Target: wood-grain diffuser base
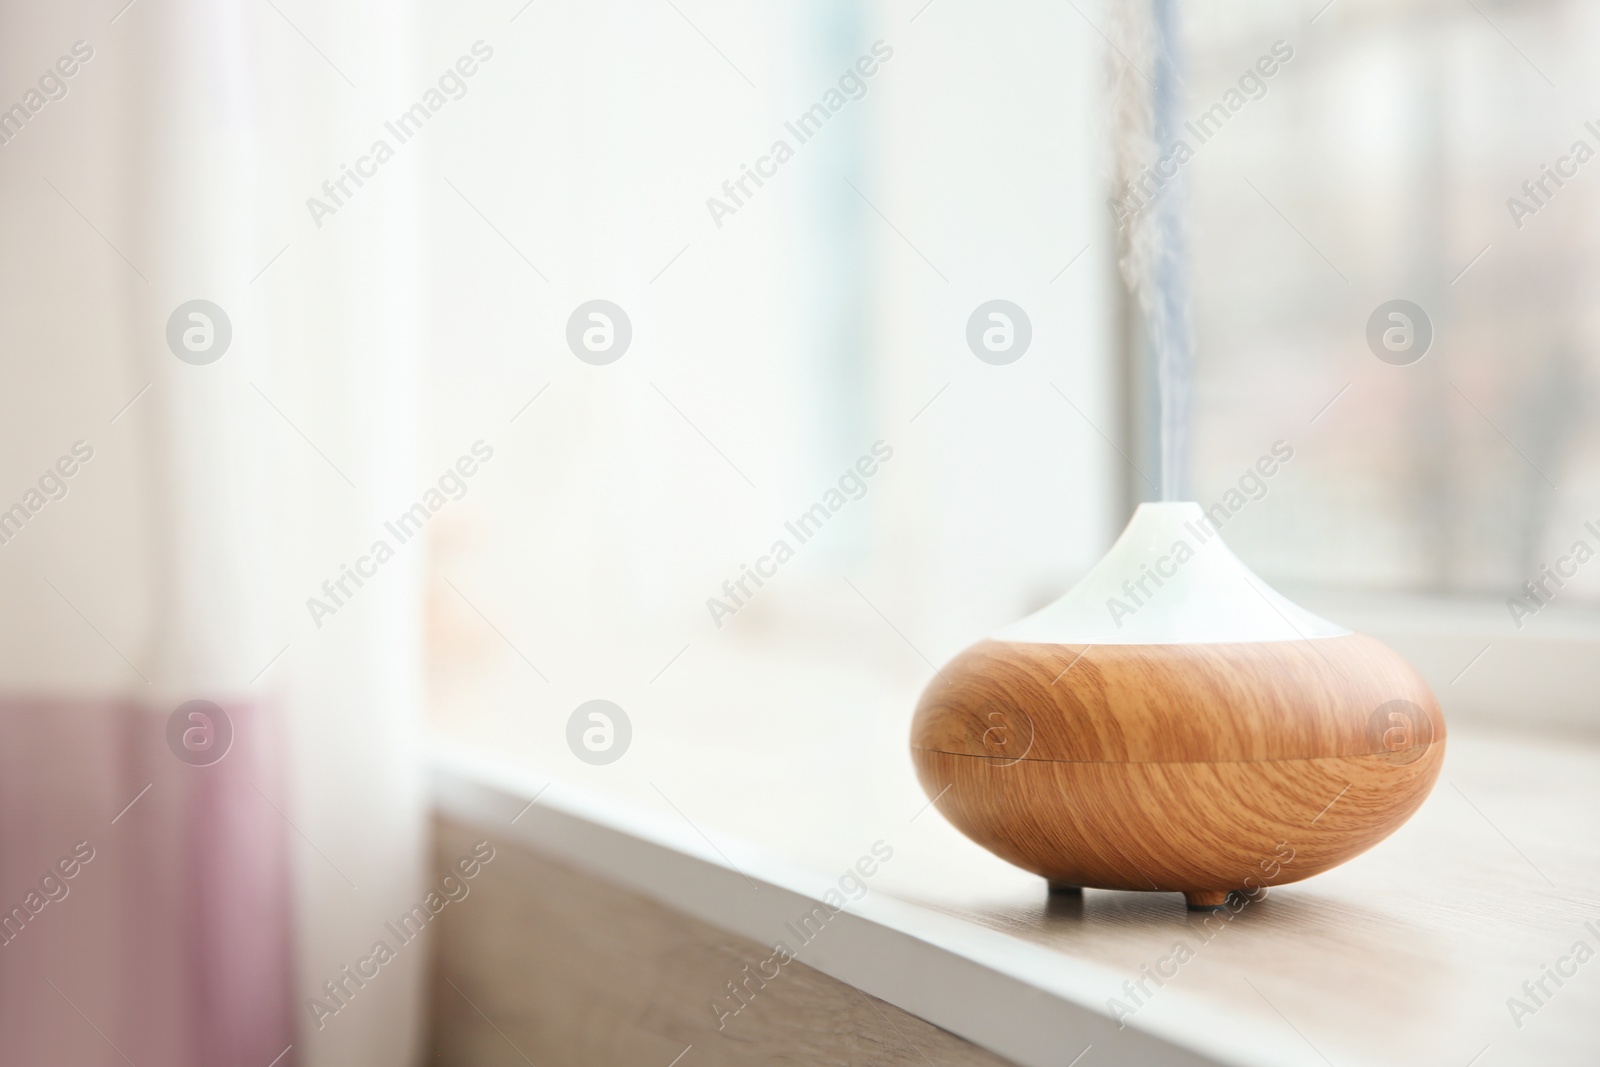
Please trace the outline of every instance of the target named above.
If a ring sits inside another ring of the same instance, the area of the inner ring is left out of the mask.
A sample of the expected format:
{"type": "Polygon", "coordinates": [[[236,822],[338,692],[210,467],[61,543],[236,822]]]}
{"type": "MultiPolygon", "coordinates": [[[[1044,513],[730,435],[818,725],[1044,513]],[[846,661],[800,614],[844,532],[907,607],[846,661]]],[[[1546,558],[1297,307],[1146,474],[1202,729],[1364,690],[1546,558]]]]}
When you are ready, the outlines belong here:
{"type": "Polygon", "coordinates": [[[922,786],[956,828],[1000,857],[1046,878],[1055,892],[1079,887],[1182,892],[1191,907],[1219,907],[1231,891],[1251,894],[1325,871],[1372,846],[1399,827],[1423,802],[1436,780],[1444,754],[1445,726],[1431,690],[1411,666],[1380,642],[1316,618],[1271,591],[1228,551],[1195,504],[1145,504],[1105,559],[1060,602],[962,653],[929,682],[911,729],[913,757],[922,786]]]}

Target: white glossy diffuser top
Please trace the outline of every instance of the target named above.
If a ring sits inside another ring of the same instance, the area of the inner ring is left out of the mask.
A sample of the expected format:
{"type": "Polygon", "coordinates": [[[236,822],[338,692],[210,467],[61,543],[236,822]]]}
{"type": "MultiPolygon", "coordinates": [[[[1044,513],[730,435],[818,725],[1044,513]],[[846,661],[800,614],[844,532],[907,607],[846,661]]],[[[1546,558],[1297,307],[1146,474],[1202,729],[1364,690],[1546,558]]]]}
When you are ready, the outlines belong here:
{"type": "Polygon", "coordinates": [[[1107,554],[1069,591],[1056,602],[993,635],[996,640],[1031,643],[1088,644],[1196,644],[1280,641],[1340,636],[1352,632],[1299,608],[1266,585],[1230,551],[1198,504],[1190,502],[1143,503],[1107,554]]]}

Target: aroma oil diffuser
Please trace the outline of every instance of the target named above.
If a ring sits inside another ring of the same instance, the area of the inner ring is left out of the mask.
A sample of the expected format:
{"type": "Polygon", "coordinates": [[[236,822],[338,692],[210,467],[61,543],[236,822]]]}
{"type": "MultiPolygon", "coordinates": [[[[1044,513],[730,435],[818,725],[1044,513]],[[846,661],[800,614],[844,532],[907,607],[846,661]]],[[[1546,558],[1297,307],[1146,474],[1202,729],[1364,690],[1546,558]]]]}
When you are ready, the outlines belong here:
{"type": "Polygon", "coordinates": [[[912,753],[922,786],[948,820],[978,844],[1049,881],[1053,892],[1093,888],[1182,892],[1190,908],[1218,907],[1232,891],[1248,892],[1309,877],[1359,854],[1397,829],[1423,802],[1437,777],[1444,754],[1445,725],[1429,686],[1405,660],[1380,642],[1318,618],[1272,591],[1231,553],[1197,503],[1143,503],[1105,558],[1060,600],[964,651],[932,679],[920,699],[912,729],[912,753]]]}

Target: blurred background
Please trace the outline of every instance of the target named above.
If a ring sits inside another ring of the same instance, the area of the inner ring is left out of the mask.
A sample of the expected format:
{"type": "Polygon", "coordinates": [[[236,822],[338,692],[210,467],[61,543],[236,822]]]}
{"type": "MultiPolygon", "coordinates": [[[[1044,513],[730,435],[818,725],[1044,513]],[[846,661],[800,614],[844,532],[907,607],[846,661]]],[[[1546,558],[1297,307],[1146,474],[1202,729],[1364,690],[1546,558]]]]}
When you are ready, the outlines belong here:
{"type": "MultiPolygon", "coordinates": [[[[0,1063],[410,1063],[425,1046],[424,951],[405,954],[323,1028],[304,1006],[428,882],[425,761],[439,745],[473,746],[647,805],[672,797],[711,826],[782,844],[856,787],[906,797],[905,729],[919,688],[959,648],[1057,596],[1096,560],[1158,478],[1158,408],[1138,302],[1118,268],[1118,208],[1128,189],[1110,86],[1152,74],[1106,4],[723,3],[701,0],[314,5],[293,0],[116,0],[0,8],[0,510],[0,724],[0,906],[28,911],[0,950],[0,1063]],[[594,767],[568,749],[568,718],[589,699],[613,700],[632,722],[628,758],[594,767]],[[223,709],[232,742],[214,762],[185,760],[169,723],[191,699],[223,709]],[[32,909],[27,894],[80,841],[94,849],[63,899],[32,909]],[[741,824],[738,799],[754,790],[794,796],[792,824],[741,824]],[[1006,344],[984,348],[990,301],[1005,301],[1006,344]]],[[[1558,0],[1216,4],[1176,3],[1179,119],[1223,109],[1169,190],[1184,219],[1194,350],[1188,480],[1202,505],[1219,501],[1280,441],[1294,456],[1223,531],[1247,564],[1312,609],[1390,641],[1424,670],[1453,721],[1592,736],[1600,562],[1531,601],[1524,587],[1581,541],[1600,550],[1594,306],[1600,10],[1558,0]],[[1393,299],[1416,305],[1432,338],[1422,357],[1394,363],[1369,343],[1369,319],[1393,299]]]]}

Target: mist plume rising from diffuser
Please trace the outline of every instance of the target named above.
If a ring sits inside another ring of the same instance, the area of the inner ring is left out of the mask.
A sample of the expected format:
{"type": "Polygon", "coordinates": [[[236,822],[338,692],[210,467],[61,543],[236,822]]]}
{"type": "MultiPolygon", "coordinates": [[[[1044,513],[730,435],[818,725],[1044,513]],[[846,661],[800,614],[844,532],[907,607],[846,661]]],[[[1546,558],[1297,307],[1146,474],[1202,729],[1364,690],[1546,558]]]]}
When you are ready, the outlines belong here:
{"type": "Polygon", "coordinates": [[[1185,185],[1182,169],[1168,176],[1156,166],[1159,160],[1171,157],[1179,138],[1183,84],[1176,0],[1126,0],[1111,6],[1109,27],[1116,55],[1109,62],[1109,95],[1114,117],[1114,154],[1117,188],[1125,191],[1153,175],[1159,187],[1146,209],[1117,218],[1117,261],[1122,281],[1138,310],[1142,333],[1133,340],[1155,373],[1158,436],[1159,492],[1162,501],[1181,501],[1187,493],[1187,467],[1193,363],[1193,333],[1189,303],[1188,260],[1184,229],[1185,185]]]}
{"type": "Polygon", "coordinates": [[[1397,829],[1428,796],[1444,758],[1445,728],[1436,700],[1419,673],[1384,644],[1308,613],[1272,590],[1231,553],[1195,503],[1144,503],[1105,557],[1061,599],[961,653],[930,682],[919,702],[912,728],[912,753],[920,781],[943,815],[967,836],[1008,861],[1046,877],[1055,889],[1096,888],[1183,892],[1190,907],[1219,907],[1233,890],[1250,894],[1322,872],[1364,851],[1397,829]]]}

